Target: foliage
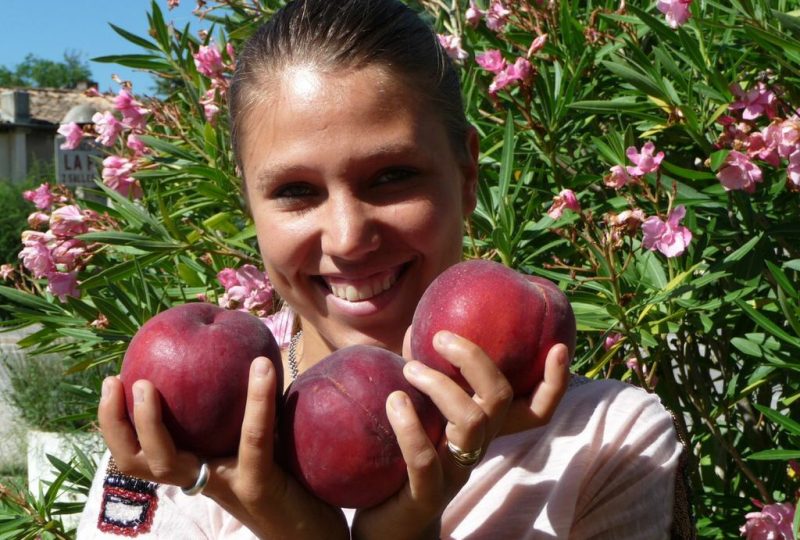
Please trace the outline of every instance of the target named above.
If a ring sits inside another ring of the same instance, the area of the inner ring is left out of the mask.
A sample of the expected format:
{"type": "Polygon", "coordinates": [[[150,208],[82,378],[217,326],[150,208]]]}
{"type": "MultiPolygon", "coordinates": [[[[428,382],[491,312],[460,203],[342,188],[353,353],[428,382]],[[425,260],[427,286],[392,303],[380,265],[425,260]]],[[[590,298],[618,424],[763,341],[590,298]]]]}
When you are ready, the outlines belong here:
{"type": "MultiPolygon", "coordinates": [[[[688,21],[670,26],[655,6],[609,0],[505,3],[503,12],[481,2],[469,6],[485,13],[468,19],[465,4],[426,0],[419,3],[441,34],[461,37],[461,72],[468,113],[482,140],[480,200],[464,241],[466,256],[498,259],[513,267],[554,280],[569,294],[578,318],[580,338],[573,370],[597,378],[620,378],[659,394],[675,415],[678,432],[692,451],[691,472],[700,536],[710,538],[735,538],[755,500],[797,502],[797,474],[787,475],[787,460],[800,458],[800,376],[800,285],[800,192],[800,153],[770,154],[770,125],[791,131],[800,100],[799,20],[786,0],[689,3],[688,21]],[[502,67],[484,63],[486,51],[497,51],[502,67]]],[[[234,51],[282,2],[231,0],[210,5],[203,16],[214,26],[197,36],[189,26],[170,26],[157,2],[150,7],[148,37],[113,28],[142,49],[142,54],[96,58],[148,71],[167,81],[164,101],[140,104],[148,121],[134,122],[134,105],[120,111],[127,136],[134,134],[150,151],[132,150],[123,138],[108,137],[109,151],[121,159],[97,190],[110,204],[82,201],[92,228],[75,234],[89,253],[76,267],[80,292],[59,296],[51,283],[26,272],[0,291],[16,325],[42,324],[41,329],[22,343],[37,352],[62,354],[74,371],[100,366],[116,371],[129,338],[146,319],[170,305],[198,299],[217,301],[223,292],[215,277],[224,268],[259,263],[252,223],[243,209],[241,191],[231,154],[224,99],[234,51]],[[213,65],[195,60],[213,48],[220,60],[213,65]]]]}
{"type": "Polygon", "coordinates": [[[28,54],[21,63],[15,66],[13,70],[0,65],[0,86],[4,87],[75,88],[79,82],[91,79],[91,71],[86,61],[81,59],[81,54],[74,51],[65,51],[62,61],[56,61],[40,58],[32,54],[28,54]]]}
{"type": "Polygon", "coordinates": [[[16,184],[6,181],[0,181],[0,261],[14,261],[21,248],[19,239],[22,232],[27,226],[27,217],[32,208],[30,204],[22,198],[22,192],[31,186],[16,184]]]}

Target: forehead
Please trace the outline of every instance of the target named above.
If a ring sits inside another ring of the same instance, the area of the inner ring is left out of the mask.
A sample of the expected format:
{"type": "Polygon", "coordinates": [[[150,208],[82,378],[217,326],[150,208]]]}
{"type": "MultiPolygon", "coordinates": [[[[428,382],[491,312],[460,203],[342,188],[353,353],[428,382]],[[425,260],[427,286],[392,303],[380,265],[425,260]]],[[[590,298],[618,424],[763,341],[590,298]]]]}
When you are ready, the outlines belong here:
{"type": "Polygon", "coordinates": [[[401,79],[384,68],[377,66],[339,72],[328,72],[311,66],[293,66],[283,70],[270,87],[270,92],[252,106],[244,122],[242,160],[246,176],[265,166],[292,165],[301,162],[304,167],[319,160],[330,166],[334,157],[341,158],[401,147],[421,150],[439,145],[439,139],[446,141],[446,131],[437,114],[433,114],[427,101],[401,79]]]}

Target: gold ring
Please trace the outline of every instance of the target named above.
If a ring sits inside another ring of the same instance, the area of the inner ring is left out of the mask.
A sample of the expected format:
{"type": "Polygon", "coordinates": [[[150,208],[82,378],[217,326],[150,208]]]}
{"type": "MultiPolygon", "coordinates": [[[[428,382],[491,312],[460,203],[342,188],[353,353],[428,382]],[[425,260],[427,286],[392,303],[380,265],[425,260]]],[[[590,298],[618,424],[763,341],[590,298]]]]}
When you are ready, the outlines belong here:
{"type": "Polygon", "coordinates": [[[181,488],[182,492],[187,495],[192,496],[202,493],[208,482],[210,474],[210,470],[206,462],[202,462],[201,465],[197,480],[194,485],[188,488],[181,488]]]}
{"type": "Polygon", "coordinates": [[[468,452],[463,450],[448,440],[447,443],[447,448],[450,454],[457,465],[463,468],[470,468],[476,464],[480,460],[482,452],[481,448],[468,452]]]}

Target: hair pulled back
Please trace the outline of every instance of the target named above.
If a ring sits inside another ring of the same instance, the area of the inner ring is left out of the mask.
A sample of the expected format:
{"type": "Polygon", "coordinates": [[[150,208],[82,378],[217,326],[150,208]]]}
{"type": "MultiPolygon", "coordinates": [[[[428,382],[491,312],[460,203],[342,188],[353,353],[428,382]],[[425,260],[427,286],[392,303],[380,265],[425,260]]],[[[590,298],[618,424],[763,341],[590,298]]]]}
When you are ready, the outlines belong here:
{"type": "Polygon", "coordinates": [[[464,114],[458,74],[432,30],[415,12],[397,0],[295,0],[279,10],[251,36],[239,54],[229,93],[229,107],[233,149],[238,166],[243,170],[241,158],[242,131],[249,108],[269,96],[263,93],[275,87],[274,82],[287,67],[295,65],[313,66],[322,70],[356,69],[376,65],[386,68],[389,73],[398,76],[424,99],[428,99],[432,110],[439,114],[449,135],[457,156],[462,157],[466,154],[466,135],[468,124],[464,114]]]}

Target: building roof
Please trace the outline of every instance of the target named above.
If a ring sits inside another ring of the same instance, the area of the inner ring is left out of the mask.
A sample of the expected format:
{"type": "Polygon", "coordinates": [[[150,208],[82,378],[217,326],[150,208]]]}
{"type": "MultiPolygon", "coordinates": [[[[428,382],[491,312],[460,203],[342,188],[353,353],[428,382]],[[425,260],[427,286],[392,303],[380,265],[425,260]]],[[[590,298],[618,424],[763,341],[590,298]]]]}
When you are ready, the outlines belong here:
{"type": "Polygon", "coordinates": [[[14,90],[27,92],[29,96],[29,109],[31,121],[37,123],[44,122],[58,126],[73,108],[80,105],[88,105],[101,112],[112,109],[114,95],[103,95],[95,97],[86,96],[83,90],[77,90],[46,88],[6,88],[0,87],[0,93],[14,90]]]}

